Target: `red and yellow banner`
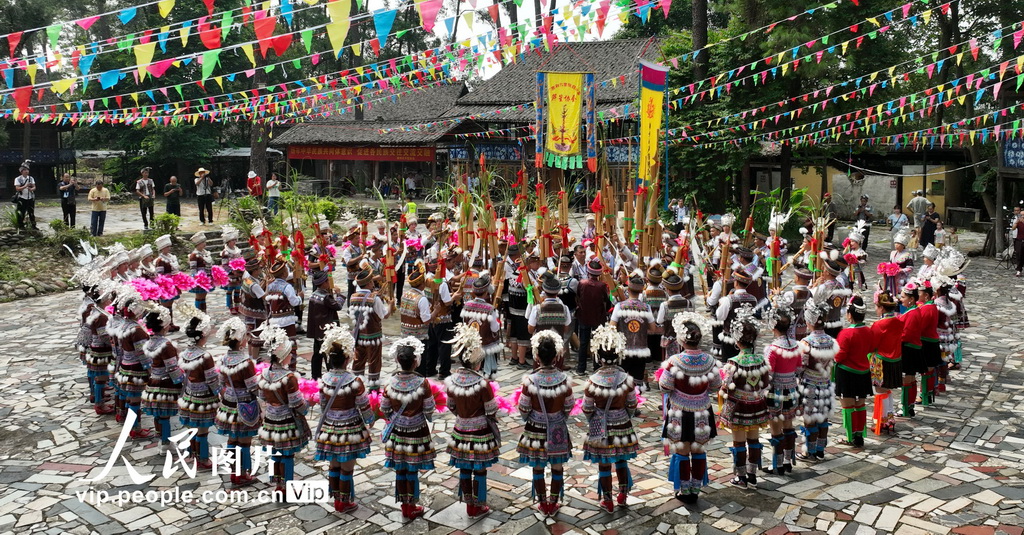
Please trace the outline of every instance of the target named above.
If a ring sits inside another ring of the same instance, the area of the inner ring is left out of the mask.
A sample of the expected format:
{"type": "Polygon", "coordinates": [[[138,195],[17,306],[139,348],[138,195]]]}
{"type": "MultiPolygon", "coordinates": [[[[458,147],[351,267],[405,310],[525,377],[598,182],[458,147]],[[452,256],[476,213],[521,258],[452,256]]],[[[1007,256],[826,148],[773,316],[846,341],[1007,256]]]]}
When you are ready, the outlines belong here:
{"type": "Polygon", "coordinates": [[[664,100],[668,68],[641,61],[640,72],[640,140],[639,175],[646,183],[654,180],[659,156],[659,130],[663,127],[664,113],[664,100]]]}
{"type": "Polygon", "coordinates": [[[380,161],[413,162],[429,162],[435,160],[435,147],[361,147],[304,145],[293,145],[288,147],[288,158],[297,159],[330,160],[357,160],[380,161]]]}

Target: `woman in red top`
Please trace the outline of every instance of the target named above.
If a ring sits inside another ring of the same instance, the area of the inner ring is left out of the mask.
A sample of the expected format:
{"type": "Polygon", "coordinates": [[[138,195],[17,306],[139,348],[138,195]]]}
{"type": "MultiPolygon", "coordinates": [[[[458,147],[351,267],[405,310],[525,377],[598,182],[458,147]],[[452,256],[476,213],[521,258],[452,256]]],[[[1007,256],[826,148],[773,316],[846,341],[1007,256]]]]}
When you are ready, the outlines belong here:
{"type": "Polygon", "coordinates": [[[871,370],[871,379],[875,394],[874,405],[875,433],[879,434],[884,430],[895,432],[895,416],[891,394],[891,389],[903,387],[903,372],[901,354],[901,345],[903,325],[902,319],[897,314],[899,303],[887,290],[876,294],[875,299],[876,311],[880,318],[871,327],[874,346],[869,358],[871,370]]]}
{"type": "Polygon", "coordinates": [[[934,291],[929,281],[924,281],[919,289],[918,312],[921,317],[921,356],[926,369],[921,378],[921,400],[923,406],[928,406],[933,403],[936,393],[936,368],[942,364],[942,357],[939,342],[938,326],[939,322],[939,312],[934,300],[934,291]]]}
{"type": "Polygon", "coordinates": [[[916,375],[926,373],[927,369],[921,350],[921,336],[923,329],[922,315],[917,307],[918,295],[918,285],[912,282],[905,285],[901,294],[901,302],[906,310],[902,315],[903,327],[901,342],[902,346],[903,386],[902,395],[903,417],[911,417],[915,416],[914,405],[917,396],[916,375]]]}
{"type": "Polygon", "coordinates": [[[850,326],[840,331],[837,341],[840,348],[835,358],[835,381],[836,393],[841,399],[844,425],[848,442],[858,448],[864,446],[864,429],[866,425],[866,401],[872,390],[868,355],[876,345],[870,328],[865,325],[866,306],[861,296],[854,296],[849,300],[847,316],[850,326]]]}

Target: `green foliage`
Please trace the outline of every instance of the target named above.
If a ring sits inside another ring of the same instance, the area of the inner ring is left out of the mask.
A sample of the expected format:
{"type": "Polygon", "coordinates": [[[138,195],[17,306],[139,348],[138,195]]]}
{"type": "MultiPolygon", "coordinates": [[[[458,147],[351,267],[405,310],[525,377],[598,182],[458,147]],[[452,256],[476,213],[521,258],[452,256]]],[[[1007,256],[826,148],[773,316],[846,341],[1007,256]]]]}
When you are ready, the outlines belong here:
{"type": "Polygon", "coordinates": [[[751,191],[754,198],[752,214],[754,219],[754,229],[767,229],[770,217],[773,210],[777,213],[782,214],[789,212],[791,216],[781,232],[781,236],[791,241],[800,241],[799,229],[802,225],[805,217],[811,214],[814,208],[807,194],[808,188],[791,189],[787,188],[777,188],[769,192],[751,191]]]}
{"type": "Polygon", "coordinates": [[[0,280],[13,281],[24,279],[28,276],[28,273],[21,269],[18,263],[12,259],[5,253],[0,253],[0,280]]]}
{"type": "Polygon", "coordinates": [[[166,213],[156,215],[153,219],[153,227],[155,231],[160,234],[175,234],[179,229],[181,218],[177,215],[166,213]]]}
{"type": "Polygon", "coordinates": [[[79,250],[81,240],[88,242],[92,240],[89,229],[83,228],[70,228],[60,220],[53,220],[49,224],[54,233],[45,238],[45,242],[53,247],[57,248],[58,254],[69,254],[65,247],[75,251],[79,250]]]}
{"type": "Polygon", "coordinates": [[[64,222],[63,220],[59,219],[53,219],[48,224],[51,229],[55,232],[59,232],[65,230],[69,228],[64,222]]]}
{"type": "Polygon", "coordinates": [[[334,200],[321,198],[316,203],[316,212],[323,215],[332,225],[339,217],[341,210],[339,206],[334,200]]]}
{"type": "Polygon", "coordinates": [[[7,228],[17,228],[17,215],[16,208],[12,206],[5,209],[0,220],[0,224],[7,228]]]}

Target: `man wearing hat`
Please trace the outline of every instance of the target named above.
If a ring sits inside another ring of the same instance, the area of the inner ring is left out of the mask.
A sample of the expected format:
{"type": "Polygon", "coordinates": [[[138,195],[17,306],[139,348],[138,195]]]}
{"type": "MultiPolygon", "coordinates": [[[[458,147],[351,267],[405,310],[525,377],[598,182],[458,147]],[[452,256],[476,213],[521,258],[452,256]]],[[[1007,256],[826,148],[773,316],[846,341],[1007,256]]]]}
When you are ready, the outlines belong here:
{"type": "Polygon", "coordinates": [[[321,378],[324,355],[322,349],[326,328],[331,325],[336,325],[340,322],[338,313],[343,307],[343,300],[339,301],[336,291],[331,291],[329,284],[330,272],[317,269],[312,272],[311,280],[314,290],[309,299],[306,333],[306,337],[314,340],[311,367],[311,375],[314,380],[321,378]]]}
{"type": "Polygon", "coordinates": [[[231,315],[238,315],[238,304],[240,300],[241,277],[244,270],[237,270],[230,267],[230,261],[242,258],[242,251],[236,244],[239,236],[239,232],[233,225],[226,225],[222,227],[222,239],[224,243],[223,247],[220,253],[221,264],[228,274],[229,284],[224,287],[225,293],[225,304],[231,315]]]}
{"type": "Polygon", "coordinates": [[[844,288],[841,283],[837,280],[837,276],[844,270],[834,259],[828,258],[823,261],[824,268],[819,275],[812,293],[818,302],[826,302],[830,308],[825,319],[825,333],[834,338],[838,336],[838,332],[842,329],[845,316],[846,301],[852,293],[849,289],[844,288]]]}
{"type": "MultiPolygon", "coordinates": [[[[661,260],[656,258],[651,261],[650,266],[647,271],[647,285],[643,294],[643,300],[650,306],[652,313],[657,313],[668,298],[668,294],[663,285],[663,274],[661,260]]],[[[661,342],[664,330],[662,325],[655,321],[650,326],[648,333],[648,347],[651,353],[650,361],[660,363],[664,359],[661,342]]]]}
{"type": "Polygon", "coordinates": [[[156,193],[154,181],[149,176],[151,167],[145,167],[140,170],[140,176],[136,182],[135,193],[138,197],[140,210],[144,225],[144,230],[148,230],[154,217],[154,198],[156,193]]]}
{"type": "Polygon", "coordinates": [[[406,337],[413,337],[423,342],[427,342],[431,317],[431,309],[429,300],[424,293],[425,279],[426,275],[424,263],[419,259],[407,276],[408,287],[402,292],[399,307],[401,326],[401,336],[406,337]]]}
{"type": "Polygon", "coordinates": [[[741,307],[746,306],[755,307],[758,300],[746,290],[753,281],[745,271],[734,271],[732,275],[733,290],[720,300],[715,314],[718,321],[722,322],[722,327],[716,341],[720,343],[720,359],[726,361],[738,355],[740,350],[735,346],[736,341],[731,336],[733,323],[741,307]]]}
{"type": "Polygon", "coordinates": [[[568,307],[572,321],[569,329],[570,345],[578,349],[579,340],[576,332],[577,322],[576,315],[578,306],[577,302],[577,298],[579,279],[573,276],[572,270],[573,258],[569,255],[569,251],[565,251],[563,255],[559,257],[556,275],[561,286],[559,297],[564,304],[568,307]]]}
{"type": "Polygon", "coordinates": [[[750,248],[740,246],[735,248],[737,263],[733,265],[733,271],[742,271],[748,275],[751,281],[749,285],[746,289],[757,301],[757,305],[755,305],[758,309],[768,305],[766,290],[763,279],[764,269],[757,265],[755,261],[756,256],[750,248]]]}
{"type": "MultiPolygon", "coordinates": [[[[264,300],[266,293],[263,283],[263,267],[254,249],[247,248],[242,251],[242,257],[246,262],[244,271],[241,275],[239,311],[243,318],[250,335],[259,330],[263,323],[267,318],[266,304],[264,300]]],[[[249,343],[250,356],[256,361],[262,342],[257,336],[251,336],[249,343]]]]}
{"type": "Polygon", "coordinates": [[[648,333],[651,327],[655,322],[655,318],[650,306],[641,299],[646,287],[642,272],[638,270],[631,275],[628,284],[628,299],[615,304],[610,320],[626,338],[626,346],[622,361],[622,368],[631,375],[642,391],[646,390],[646,378],[645,365],[651,354],[648,344],[648,333]]]}
{"type": "Polygon", "coordinates": [[[212,178],[209,175],[210,172],[204,168],[200,167],[195,174],[195,180],[197,200],[200,220],[202,225],[213,224],[213,199],[214,187],[212,178]]]}
{"type": "Polygon", "coordinates": [[[20,175],[14,179],[15,193],[14,197],[17,209],[17,226],[20,230],[24,228],[26,216],[30,221],[32,229],[38,230],[34,213],[36,184],[34,178],[29,174],[30,170],[28,160],[20,165],[20,175]]]}
{"type": "Polygon", "coordinates": [[[480,334],[484,356],[482,371],[486,377],[491,378],[496,374],[498,366],[498,358],[503,353],[503,348],[500,342],[500,324],[497,311],[490,301],[490,296],[493,291],[490,274],[483,271],[472,283],[471,289],[472,299],[466,301],[462,311],[461,319],[463,323],[476,327],[480,334]]]}
{"type": "Polygon", "coordinates": [[[437,374],[441,380],[450,375],[452,346],[449,342],[454,336],[454,322],[451,315],[454,299],[446,272],[448,251],[441,251],[446,260],[439,260],[438,256],[430,255],[426,263],[425,285],[424,293],[431,306],[431,315],[426,346],[420,368],[421,374],[427,377],[437,374]]]}
{"type": "Polygon", "coordinates": [[[686,283],[676,272],[674,268],[670,268],[661,283],[667,295],[666,299],[659,305],[656,317],[656,323],[662,330],[660,347],[664,352],[666,359],[681,352],[672,323],[675,316],[684,312],[693,311],[693,306],[690,300],[682,295],[686,283]]]}
{"type": "Polygon", "coordinates": [[[350,298],[355,290],[355,282],[359,272],[359,267],[365,255],[364,246],[357,241],[360,226],[356,223],[349,226],[348,230],[343,238],[347,243],[342,249],[342,260],[346,267],[347,279],[347,287],[346,298],[350,298]]]}
{"type": "Polygon", "coordinates": [[[355,291],[350,298],[348,308],[349,314],[353,319],[353,326],[356,333],[356,354],[352,366],[352,373],[361,378],[366,377],[365,386],[372,391],[378,391],[381,385],[380,376],[382,361],[382,321],[390,315],[391,309],[378,294],[372,272],[364,270],[357,275],[355,283],[355,291]]]}
{"type": "MultiPolygon", "coordinates": [[[[213,264],[212,255],[206,248],[207,237],[204,232],[200,231],[191,236],[190,240],[194,245],[194,250],[188,255],[189,270],[193,277],[205,277],[205,281],[210,281],[211,274],[210,269],[213,264]]],[[[207,309],[206,302],[207,290],[198,284],[189,291],[195,295],[194,306],[205,313],[207,309]]]]}
{"type": "Polygon", "coordinates": [[[254,171],[250,170],[247,175],[247,188],[250,196],[258,199],[262,205],[263,189],[262,179],[254,171]]]}
{"type": "Polygon", "coordinates": [[[523,263],[521,246],[517,243],[508,246],[505,270],[509,326],[508,337],[508,342],[514,353],[514,358],[520,367],[525,367],[525,359],[530,343],[530,338],[526,315],[528,303],[526,290],[528,269],[523,263]]]}
{"type": "Polygon", "coordinates": [[[861,247],[866,253],[868,246],[871,229],[871,225],[874,219],[872,207],[868,204],[869,200],[869,196],[863,193],[860,197],[860,203],[855,213],[855,221],[864,221],[867,223],[862,228],[861,233],[863,240],[861,243],[861,247]]]}
{"type": "Polygon", "coordinates": [[[610,298],[610,290],[606,283],[600,280],[602,273],[602,265],[596,258],[586,264],[586,276],[579,284],[577,288],[577,329],[580,341],[576,371],[577,376],[586,377],[587,364],[591,357],[590,344],[594,330],[608,321],[608,312],[612,305],[610,298]]]}
{"type": "Polygon", "coordinates": [[[805,305],[812,294],[808,287],[813,275],[808,269],[802,267],[793,269],[793,278],[792,288],[781,295],[777,302],[786,305],[793,311],[789,332],[789,336],[799,342],[808,335],[808,327],[803,313],[805,305]]]}
{"type": "MultiPolygon", "coordinates": [[[[528,331],[532,336],[535,332],[548,330],[558,333],[564,346],[572,319],[569,309],[558,297],[561,290],[561,285],[556,276],[548,272],[541,277],[540,285],[544,296],[543,301],[528,306],[528,331]]],[[[564,369],[563,351],[556,357],[554,365],[558,369],[564,369]]],[[[534,359],[534,370],[539,369],[539,359],[534,359]]]]}
{"type": "Polygon", "coordinates": [[[296,371],[297,363],[297,334],[296,327],[297,317],[294,309],[303,302],[293,285],[287,280],[290,276],[288,264],[279,260],[273,263],[271,267],[271,274],[274,278],[267,287],[264,298],[269,316],[268,323],[284,330],[292,342],[291,346],[292,358],[289,364],[290,371],[296,371]]]}

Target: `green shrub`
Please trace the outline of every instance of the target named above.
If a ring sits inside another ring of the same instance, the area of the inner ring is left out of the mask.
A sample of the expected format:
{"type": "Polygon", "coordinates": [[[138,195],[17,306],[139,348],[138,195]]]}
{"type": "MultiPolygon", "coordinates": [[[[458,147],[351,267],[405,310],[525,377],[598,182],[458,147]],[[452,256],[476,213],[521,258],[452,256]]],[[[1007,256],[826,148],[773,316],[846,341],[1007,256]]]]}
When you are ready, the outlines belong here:
{"type": "Polygon", "coordinates": [[[66,247],[71,249],[71,251],[79,251],[81,241],[91,242],[92,238],[89,229],[81,228],[70,228],[58,219],[50,222],[50,228],[54,230],[54,234],[45,238],[47,243],[57,248],[59,254],[68,254],[66,247]]]}
{"type": "Polygon", "coordinates": [[[181,218],[173,214],[166,213],[155,216],[153,223],[153,227],[159,234],[175,234],[179,229],[181,218]]]}
{"type": "Polygon", "coordinates": [[[17,281],[26,278],[28,274],[19,267],[19,265],[6,254],[0,253],[0,280],[11,281],[17,281]]]}
{"type": "Polygon", "coordinates": [[[70,228],[65,224],[63,220],[58,219],[54,219],[49,222],[49,226],[55,233],[64,231],[70,228]]]}
{"type": "Polygon", "coordinates": [[[340,214],[341,210],[337,203],[329,199],[320,199],[316,204],[316,212],[323,215],[332,225],[337,219],[340,214]]]}
{"type": "Polygon", "coordinates": [[[7,208],[3,213],[3,217],[0,221],[4,227],[11,228],[17,228],[18,224],[17,213],[16,208],[12,206],[7,208]]]}

